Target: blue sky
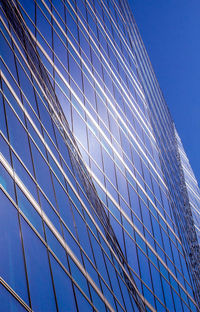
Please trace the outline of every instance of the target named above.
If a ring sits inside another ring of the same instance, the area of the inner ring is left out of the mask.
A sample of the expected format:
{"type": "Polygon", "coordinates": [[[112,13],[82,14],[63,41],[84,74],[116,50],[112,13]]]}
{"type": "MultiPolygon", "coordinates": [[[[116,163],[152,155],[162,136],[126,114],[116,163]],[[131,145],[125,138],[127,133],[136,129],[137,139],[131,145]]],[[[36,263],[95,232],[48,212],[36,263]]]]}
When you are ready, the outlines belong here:
{"type": "Polygon", "coordinates": [[[200,0],[129,0],[137,24],[158,80],[184,146],[186,152],[197,179],[200,185],[200,84],[200,0]]]}

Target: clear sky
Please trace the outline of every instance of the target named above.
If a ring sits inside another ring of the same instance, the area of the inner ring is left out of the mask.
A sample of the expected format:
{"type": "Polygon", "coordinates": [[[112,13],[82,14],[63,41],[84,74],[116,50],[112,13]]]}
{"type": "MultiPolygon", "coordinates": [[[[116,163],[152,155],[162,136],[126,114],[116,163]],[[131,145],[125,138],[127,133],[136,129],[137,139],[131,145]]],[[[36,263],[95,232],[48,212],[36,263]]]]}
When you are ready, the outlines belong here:
{"type": "Polygon", "coordinates": [[[185,150],[198,182],[200,186],[200,0],[129,0],[137,24],[154,69],[156,75],[171,113],[184,146],[185,150]]]}

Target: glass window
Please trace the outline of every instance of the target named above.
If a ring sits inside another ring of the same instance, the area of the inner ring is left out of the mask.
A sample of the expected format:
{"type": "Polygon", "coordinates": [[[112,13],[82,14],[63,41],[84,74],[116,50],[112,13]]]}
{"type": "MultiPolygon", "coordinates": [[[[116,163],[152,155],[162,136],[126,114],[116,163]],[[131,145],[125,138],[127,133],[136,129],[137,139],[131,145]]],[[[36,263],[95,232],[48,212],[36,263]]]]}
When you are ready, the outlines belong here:
{"type": "Polygon", "coordinates": [[[33,174],[33,170],[30,152],[29,148],[28,137],[26,132],[24,128],[19,121],[9,106],[7,106],[7,115],[9,128],[9,132],[10,142],[14,149],[26,166],[31,173],[33,174]],[[24,148],[26,148],[26,153],[24,152],[24,148]],[[12,126],[15,125],[14,127],[12,126]]]}
{"type": "MultiPolygon", "coordinates": [[[[0,263],[0,275],[27,304],[29,303],[28,301],[27,286],[25,274],[24,261],[22,251],[20,232],[18,221],[17,211],[1,189],[0,191],[0,200],[1,204],[0,215],[0,248],[1,252],[0,263]]],[[[1,311],[7,311],[6,309],[1,311]]]]}
{"type": "Polygon", "coordinates": [[[162,277],[162,279],[161,277],[162,281],[165,297],[166,301],[166,305],[169,310],[169,311],[173,311],[175,310],[173,296],[172,298],[172,293],[171,288],[168,282],[162,277]]]}
{"type": "Polygon", "coordinates": [[[94,287],[90,287],[92,297],[93,303],[98,310],[101,311],[107,311],[105,307],[105,305],[101,298],[100,297],[97,293],[93,288],[94,287]]]}
{"type": "Polygon", "coordinates": [[[63,265],[65,266],[67,270],[69,270],[68,265],[66,252],[65,250],[57,239],[46,224],[45,225],[45,229],[47,240],[48,245],[58,258],[63,265]]]}
{"type": "Polygon", "coordinates": [[[18,176],[30,192],[36,201],[37,199],[38,201],[37,195],[37,191],[35,183],[28,173],[24,167],[15,155],[12,152],[13,166],[15,171],[18,176]]]}
{"type": "Polygon", "coordinates": [[[4,139],[0,133],[0,140],[1,152],[6,160],[10,163],[8,164],[11,164],[10,157],[9,147],[7,143],[4,139]]]}
{"type": "Polygon", "coordinates": [[[14,185],[13,180],[1,163],[0,164],[0,183],[2,186],[15,201],[14,189],[14,185]]]}
{"type": "Polygon", "coordinates": [[[53,276],[55,286],[56,298],[57,298],[58,310],[62,312],[63,311],[68,312],[77,311],[74,295],[72,287],[72,283],[69,277],[66,273],[52,256],[50,256],[51,263],[53,276]]]}
{"type": "Polygon", "coordinates": [[[42,209],[53,224],[59,233],[61,233],[61,228],[60,221],[59,217],[51,206],[50,204],[41,192],[40,193],[40,197],[41,207],[42,209]]]}
{"type": "Polygon", "coordinates": [[[34,311],[41,312],[52,311],[56,311],[56,308],[52,282],[46,248],[39,238],[35,235],[33,231],[23,219],[21,219],[23,239],[25,251],[25,255],[27,268],[28,277],[32,307],[34,311]]]}
{"type": "Polygon", "coordinates": [[[88,298],[90,298],[89,290],[89,286],[87,281],[85,277],[82,273],[78,267],[69,256],[69,260],[71,272],[72,276],[76,282],[77,282],[79,286],[88,298]]]}
{"type": "Polygon", "coordinates": [[[73,210],[74,215],[75,223],[77,227],[78,237],[79,237],[79,241],[81,245],[91,260],[93,258],[92,255],[89,238],[88,239],[88,234],[85,222],[75,208],[73,210]]]}
{"type": "Polygon", "coordinates": [[[46,195],[54,206],[55,208],[56,206],[54,192],[51,179],[50,171],[49,167],[46,162],[43,158],[34,144],[31,144],[35,168],[37,181],[40,186],[45,193],[46,195]]]}
{"type": "Polygon", "coordinates": [[[27,198],[19,188],[17,186],[17,197],[18,205],[21,210],[31,223],[39,233],[42,236],[44,236],[42,221],[41,217],[32,205],[27,198]]]}
{"type": "Polygon", "coordinates": [[[0,282],[0,301],[1,305],[0,307],[1,311],[12,312],[23,312],[27,311],[7,290],[0,282]]]}
{"type": "Polygon", "coordinates": [[[79,309],[79,311],[88,311],[86,312],[94,311],[91,305],[90,304],[80,291],[77,287],[75,287],[75,291],[78,305],[79,309]]]}
{"type": "Polygon", "coordinates": [[[152,289],[152,283],[150,274],[149,269],[150,269],[149,266],[149,262],[145,255],[143,254],[139,248],[138,249],[138,255],[140,267],[141,275],[142,280],[146,283],[149,288],[152,289]]]}

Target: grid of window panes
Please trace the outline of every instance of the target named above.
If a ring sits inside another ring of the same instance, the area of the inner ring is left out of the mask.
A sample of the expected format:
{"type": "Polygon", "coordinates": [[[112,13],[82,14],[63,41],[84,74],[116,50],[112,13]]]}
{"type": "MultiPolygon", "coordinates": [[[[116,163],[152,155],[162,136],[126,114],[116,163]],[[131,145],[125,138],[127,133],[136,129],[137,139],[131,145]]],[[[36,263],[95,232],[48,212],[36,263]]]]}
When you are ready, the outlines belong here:
{"type": "MultiPolygon", "coordinates": [[[[45,93],[38,84],[24,57],[22,50],[17,50],[17,39],[3,15],[1,27],[2,56],[1,65],[1,152],[0,156],[1,166],[1,200],[3,209],[0,210],[1,216],[1,250],[3,257],[1,261],[1,282],[8,290],[12,289],[12,294],[23,303],[24,309],[38,311],[87,311],[98,310],[118,311],[138,310],[126,284],[117,267],[117,260],[105,238],[103,227],[86,196],[71,161],[73,155],[51,117],[49,104],[45,97],[45,93]],[[6,59],[9,66],[5,64],[6,59]]],[[[1,311],[22,311],[22,306],[18,307],[10,293],[10,299],[5,289],[1,296],[1,311]]]]}
{"type": "MultiPolygon", "coordinates": [[[[88,172],[92,178],[100,199],[132,274],[138,293],[149,311],[197,311],[190,268],[185,257],[185,252],[175,223],[171,200],[161,167],[159,151],[150,122],[147,102],[138,76],[136,59],[129,38],[126,21],[120,1],[112,0],[29,0],[11,1],[21,13],[34,45],[39,54],[79,148],[88,172]]],[[[1,7],[1,49],[0,147],[0,184],[1,192],[0,243],[3,257],[0,261],[1,275],[1,293],[2,311],[58,311],[133,311],[139,309],[119,267],[122,266],[106,237],[104,227],[87,196],[72,161],[73,153],[52,117],[52,108],[27,59],[23,44],[1,7]]]]}

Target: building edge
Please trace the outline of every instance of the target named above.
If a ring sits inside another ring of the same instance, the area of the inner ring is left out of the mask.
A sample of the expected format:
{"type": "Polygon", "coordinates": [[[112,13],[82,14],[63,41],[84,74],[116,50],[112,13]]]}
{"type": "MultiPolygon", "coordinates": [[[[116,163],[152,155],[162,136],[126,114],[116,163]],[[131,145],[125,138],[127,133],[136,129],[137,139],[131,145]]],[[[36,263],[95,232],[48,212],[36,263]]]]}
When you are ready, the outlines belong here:
{"type": "Polygon", "coordinates": [[[151,63],[147,53],[134,18],[129,6],[128,0],[122,0],[121,3],[122,12],[126,15],[128,23],[127,26],[130,38],[130,42],[133,48],[138,67],[138,73],[140,80],[147,102],[149,109],[149,114],[152,127],[155,135],[156,141],[160,151],[159,155],[165,180],[169,190],[170,197],[175,200],[177,196],[181,204],[179,207],[174,207],[173,211],[180,237],[181,240],[185,248],[185,255],[192,270],[191,270],[195,285],[195,289],[194,293],[200,311],[200,249],[194,224],[194,221],[186,184],[184,172],[181,161],[180,150],[178,144],[178,135],[172,117],[157,80],[151,63]],[[170,166],[169,165],[170,161],[176,167],[169,171],[170,166]],[[174,189],[179,189],[180,193],[178,194],[172,191],[174,189]],[[173,179],[174,169],[176,173],[176,181],[173,179]],[[178,188],[174,185],[178,182],[178,188]],[[134,25],[134,27],[129,27],[129,25],[134,25]]]}

